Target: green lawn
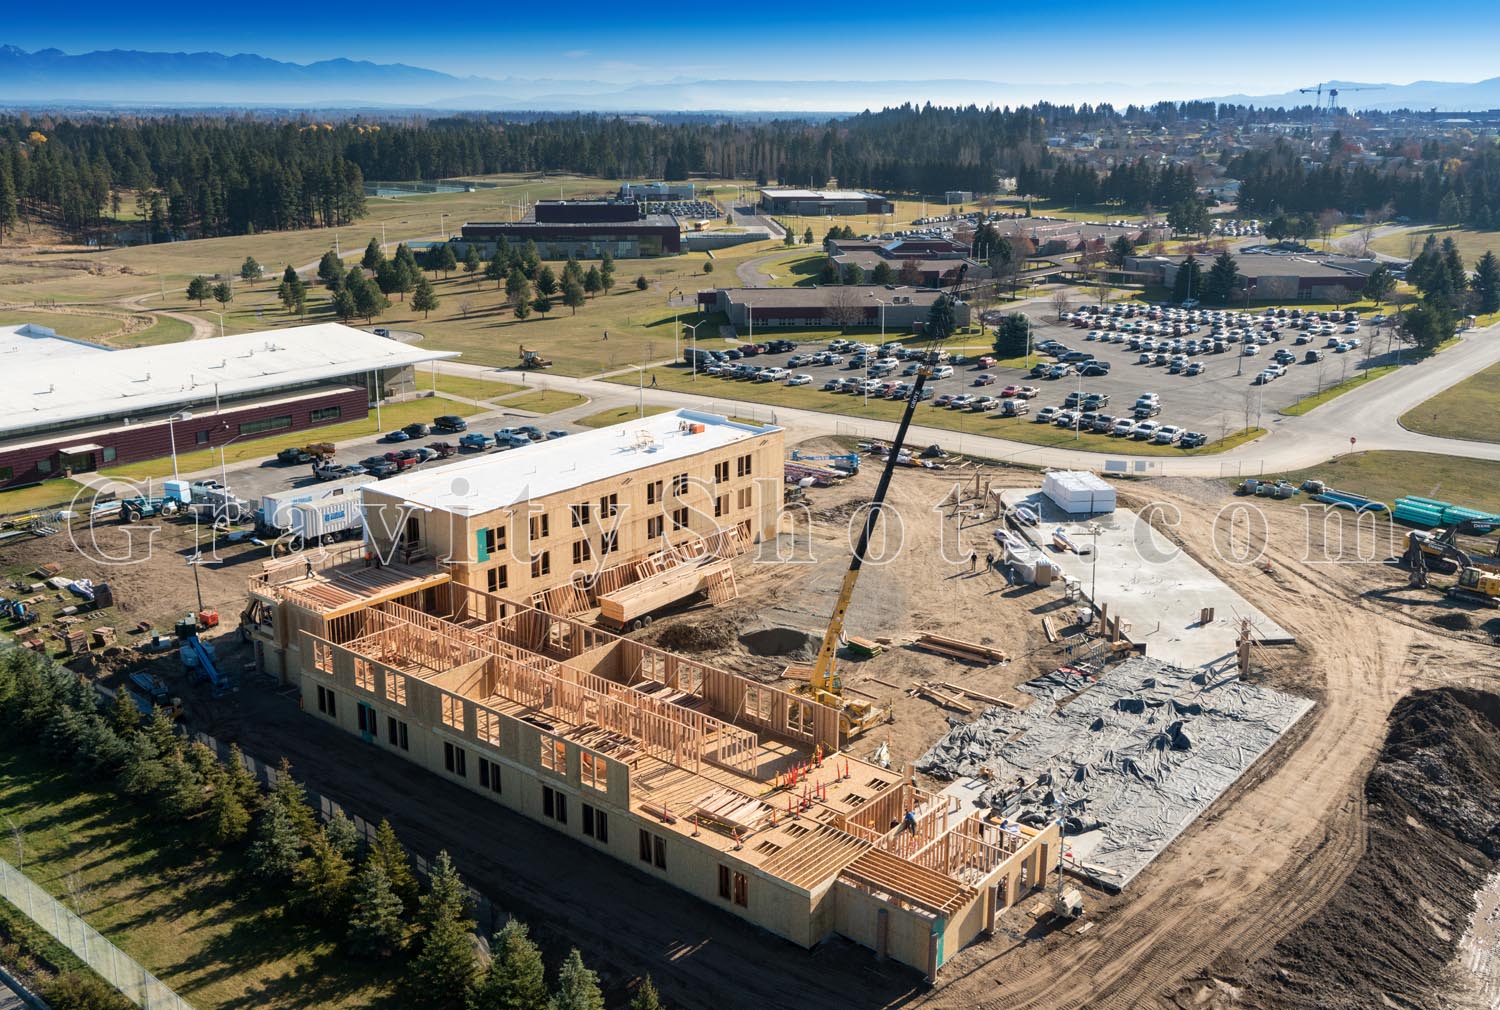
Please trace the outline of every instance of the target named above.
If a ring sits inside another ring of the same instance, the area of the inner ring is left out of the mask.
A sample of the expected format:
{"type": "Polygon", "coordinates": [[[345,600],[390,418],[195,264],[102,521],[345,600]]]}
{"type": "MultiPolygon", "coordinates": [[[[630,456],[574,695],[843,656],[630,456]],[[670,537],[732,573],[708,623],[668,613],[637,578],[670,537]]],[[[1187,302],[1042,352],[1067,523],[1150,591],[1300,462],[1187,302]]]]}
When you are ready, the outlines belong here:
{"type": "Polygon", "coordinates": [[[1404,258],[1417,255],[1428,235],[1434,235],[1440,244],[1445,238],[1452,238],[1466,264],[1471,265],[1487,251],[1494,251],[1500,256],[1500,232],[1490,231],[1468,230],[1440,225],[1432,225],[1413,229],[1409,231],[1375,238],[1370,245],[1376,251],[1404,258]]]}
{"type": "Polygon", "coordinates": [[[136,347],[172,343],[189,339],[193,329],[188,322],[177,318],[153,314],[152,315],[156,322],[145,330],[123,335],[110,341],[112,346],[121,347],[136,347]]]}
{"type": "Polygon", "coordinates": [[[1399,420],[1403,427],[1429,435],[1500,443],[1500,428],[1496,424],[1496,418],[1500,416],[1500,364],[1492,366],[1439,393],[1406,413],[1399,420]]]}
{"type": "Polygon", "coordinates": [[[1500,462],[1476,460],[1440,454],[1388,451],[1371,451],[1347,454],[1306,469],[1283,475],[1296,484],[1309,477],[1322,480],[1333,488],[1365,495],[1393,506],[1396,498],[1406,495],[1430,497],[1485,511],[1500,512],[1500,462]]]}
{"type": "MultiPolygon", "coordinates": [[[[443,394],[477,400],[491,400],[497,397],[519,392],[523,390],[524,386],[486,377],[457,375],[436,373],[436,389],[443,394]]],[[[424,390],[432,387],[431,379],[425,379],[419,375],[417,385],[424,390]]]]}
{"type": "Polygon", "coordinates": [[[125,311],[92,313],[80,308],[64,312],[47,310],[42,308],[0,309],[0,326],[34,324],[52,329],[63,336],[79,340],[99,342],[105,337],[123,328],[127,322],[128,315],[125,311]]]}
{"type": "MultiPolygon", "coordinates": [[[[23,833],[26,875],[56,898],[73,904],[88,922],[200,1010],[229,1010],[250,1005],[283,1008],[394,1008],[402,1004],[396,998],[393,967],[353,962],[319,932],[280,909],[269,907],[248,880],[239,851],[217,857],[191,838],[192,829],[158,820],[148,810],[122,800],[107,781],[94,788],[43,763],[30,752],[0,748],[0,809],[23,833]]],[[[15,860],[8,829],[6,857],[15,860]]]]}
{"type": "Polygon", "coordinates": [[[580,394],[551,390],[539,390],[503,401],[496,405],[505,410],[513,409],[529,411],[542,415],[558,412],[587,402],[588,398],[580,394]]]}
{"type": "MultiPolygon", "coordinates": [[[[935,408],[930,402],[919,405],[915,418],[916,424],[949,429],[959,433],[990,436],[1050,447],[1073,447],[1092,452],[1137,455],[1187,456],[1218,453],[1263,435],[1265,429],[1252,429],[1193,450],[1120,439],[1101,434],[1060,429],[1052,425],[1035,424],[1030,417],[1003,418],[995,414],[935,408]]],[[[700,375],[695,381],[684,367],[648,369],[647,382],[654,376],[659,388],[723,399],[720,409],[731,409],[728,401],[734,400],[774,407],[790,407],[821,411],[841,416],[898,422],[903,409],[902,402],[871,398],[867,403],[862,396],[824,392],[816,386],[789,387],[784,384],[738,381],[700,375]]],[[[608,380],[626,385],[636,385],[635,374],[608,380]]]]}
{"type": "Polygon", "coordinates": [[[0,491],[0,516],[27,512],[56,506],[61,507],[70,502],[82,486],[71,479],[59,478],[36,485],[10,490],[0,491]]]}
{"type": "Polygon", "coordinates": [[[1322,390],[1293,403],[1279,411],[1284,415],[1300,416],[1345,393],[1353,390],[1370,381],[1397,370],[1400,366],[1394,365],[1381,365],[1366,370],[1354,377],[1326,387],[1322,390]]]}
{"type": "MultiPolygon", "coordinates": [[[[381,410],[382,428],[377,428],[374,409],[364,419],[293,433],[271,434],[263,438],[236,440],[225,449],[226,464],[272,456],[282,448],[326,441],[337,442],[381,431],[390,431],[416,421],[430,422],[433,417],[445,414],[469,416],[481,410],[466,403],[441,397],[429,397],[399,403],[383,404],[381,410]]],[[[101,471],[105,476],[129,479],[170,476],[172,469],[170,456],[159,459],[131,463],[101,471]]],[[[179,472],[194,472],[220,465],[220,451],[215,449],[178,453],[179,472]]]]}
{"type": "MultiPolygon", "coordinates": [[[[623,407],[603,411],[580,418],[575,423],[582,427],[593,428],[604,427],[639,419],[642,413],[638,407],[623,407]]],[[[644,410],[645,417],[667,412],[673,408],[657,406],[647,406],[644,410]]]]}

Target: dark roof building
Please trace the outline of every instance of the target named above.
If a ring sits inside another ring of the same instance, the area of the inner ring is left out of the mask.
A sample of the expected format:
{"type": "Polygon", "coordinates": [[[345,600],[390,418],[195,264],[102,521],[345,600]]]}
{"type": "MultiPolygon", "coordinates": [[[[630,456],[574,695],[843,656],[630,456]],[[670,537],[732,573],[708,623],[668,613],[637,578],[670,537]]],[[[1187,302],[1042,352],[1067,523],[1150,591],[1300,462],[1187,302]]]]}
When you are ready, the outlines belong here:
{"type": "Polygon", "coordinates": [[[818,190],[770,187],[761,189],[761,202],[770,213],[786,213],[803,215],[864,214],[888,214],[894,212],[894,205],[888,198],[862,191],[844,190],[818,190]]]}
{"type": "MultiPolygon", "coordinates": [[[[855,326],[882,326],[889,332],[910,332],[926,320],[932,305],[941,294],[940,290],[895,286],[865,285],[837,285],[824,287],[746,288],[705,290],[698,293],[699,308],[705,312],[724,312],[736,329],[751,334],[759,327],[821,328],[855,326]]],[[[969,326],[971,314],[968,304],[960,302],[955,305],[955,320],[958,326],[969,326]]]]}
{"type": "MultiPolygon", "coordinates": [[[[1250,298],[1263,301],[1324,301],[1358,296],[1362,293],[1375,261],[1307,254],[1241,253],[1234,256],[1239,271],[1238,296],[1243,297],[1247,284],[1250,298]]],[[[1126,258],[1125,269],[1142,275],[1146,283],[1172,287],[1185,255],[1151,255],[1126,258]]],[[[1205,275],[1211,266],[1213,257],[1207,254],[1196,256],[1205,275]]]]}
{"type": "Polygon", "coordinates": [[[867,278],[882,261],[899,273],[909,261],[914,263],[918,274],[916,281],[922,287],[936,287],[952,283],[957,271],[964,263],[968,263],[967,281],[975,281],[988,277],[991,273],[987,266],[969,257],[968,245],[943,236],[925,235],[885,240],[828,239],[824,247],[841,270],[850,265],[858,265],[867,278]]]}
{"type": "Polygon", "coordinates": [[[673,255],[681,252],[681,227],[676,217],[669,214],[646,214],[634,200],[538,201],[532,219],[514,222],[470,222],[462,225],[460,237],[452,240],[461,253],[471,244],[479,245],[483,255],[489,255],[502,235],[513,245],[534,242],[541,257],[551,259],[564,259],[571,255],[580,258],[600,258],[606,250],[615,258],[628,259],[673,255]]]}

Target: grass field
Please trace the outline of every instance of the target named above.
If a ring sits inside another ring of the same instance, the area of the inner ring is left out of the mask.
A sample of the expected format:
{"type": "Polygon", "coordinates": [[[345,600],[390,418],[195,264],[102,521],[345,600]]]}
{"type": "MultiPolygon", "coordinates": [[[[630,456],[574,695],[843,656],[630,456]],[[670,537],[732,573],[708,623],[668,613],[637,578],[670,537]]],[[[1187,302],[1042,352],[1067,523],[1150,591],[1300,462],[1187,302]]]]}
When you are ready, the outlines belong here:
{"type": "Polygon", "coordinates": [[[1365,370],[1355,377],[1329,386],[1316,393],[1295,402],[1279,411],[1282,415],[1300,416],[1337,397],[1358,388],[1366,383],[1396,370],[1401,366],[1395,365],[1383,365],[1365,370]]]}
{"type": "Polygon", "coordinates": [[[1416,228],[1400,233],[1375,238],[1370,245],[1375,251],[1403,258],[1409,258],[1419,252],[1428,235],[1434,235],[1440,244],[1445,238],[1452,237],[1465,263],[1471,267],[1486,251],[1494,251],[1500,256],[1500,232],[1471,230],[1435,225],[1416,228]]]}
{"type": "Polygon", "coordinates": [[[41,308],[14,308],[0,310],[0,326],[33,324],[50,328],[66,336],[85,341],[99,341],[106,336],[120,330],[126,323],[126,316],[123,311],[91,313],[81,309],[56,312],[41,308]]]}
{"type": "Polygon", "coordinates": [[[8,515],[55,507],[61,507],[69,503],[82,488],[77,482],[66,478],[60,478],[39,484],[0,492],[0,515],[8,515]]]}
{"type": "MultiPolygon", "coordinates": [[[[1004,418],[994,414],[936,408],[927,403],[918,407],[914,423],[970,434],[1003,438],[1040,446],[1074,448],[1094,452],[1139,455],[1186,456],[1219,453],[1264,434],[1264,429],[1250,429],[1248,433],[1228,433],[1226,438],[1199,449],[1183,450],[1175,447],[1122,440],[1101,434],[1066,430],[1034,423],[1030,417],[1004,418]]],[[[648,382],[653,375],[660,388],[724,399],[719,409],[729,409],[731,399],[772,407],[789,407],[820,411],[845,417],[898,422],[904,406],[901,402],[850,395],[824,392],[814,387],[790,387],[780,383],[751,383],[701,376],[695,382],[687,370],[677,367],[648,369],[648,382]]],[[[609,380],[634,385],[635,377],[620,377],[609,380]]]]}
{"type": "Polygon", "coordinates": [[[586,403],[588,398],[580,394],[551,390],[539,390],[503,401],[498,406],[506,410],[512,409],[529,411],[544,415],[571,408],[586,403]]]}
{"type": "Polygon", "coordinates": [[[1437,454],[1390,451],[1371,451],[1347,454],[1306,469],[1286,474],[1287,479],[1298,483],[1307,478],[1323,479],[1330,487],[1365,495],[1392,505],[1397,497],[1410,495],[1430,497],[1485,511],[1500,512],[1500,462],[1476,460],[1437,454]]]}
{"type": "Polygon", "coordinates": [[[1488,442],[1500,442],[1500,427],[1495,423],[1500,414],[1500,364],[1492,366],[1443,391],[1404,414],[1398,421],[1404,428],[1430,435],[1488,442]]]}
{"type": "MultiPolygon", "coordinates": [[[[416,421],[430,422],[434,416],[449,414],[468,416],[481,411],[470,404],[441,397],[430,397],[398,403],[383,404],[381,410],[382,428],[377,428],[374,409],[364,419],[293,433],[274,433],[262,438],[235,441],[224,450],[226,464],[273,456],[282,448],[326,441],[336,442],[371,434],[381,430],[390,431],[416,421]]],[[[104,476],[138,480],[171,476],[173,467],[170,456],[101,470],[104,476]]],[[[178,453],[178,471],[186,473],[209,469],[221,464],[219,449],[178,453]]]]}
{"type": "Polygon", "coordinates": [[[216,857],[185,839],[183,826],[159,821],[140,806],[122,801],[106,782],[93,789],[7,744],[0,752],[0,809],[23,835],[26,875],[56,898],[76,907],[88,922],[200,1010],[229,1010],[252,1005],[285,1008],[393,1008],[409,1004],[397,1001],[393,967],[355,962],[302,921],[270,906],[250,887],[238,852],[216,857]]]}
{"type": "MultiPolygon", "coordinates": [[[[521,385],[475,376],[465,376],[437,373],[436,378],[436,389],[440,394],[478,400],[491,400],[497,397],[519,392],[526,388],[521,385]]],[[[419,377],[417,385],[423,389],[432,388],[432,383],[419,377]]]]}
{"type": "MultiPolygon", "coordinates": [[[[582,427],[593,428],[603,427],[639,419],[642,415],[638,407],[623,407],[603,411],[580,418],[575,423],[582,427]]],[[[667,412],[673,408],[657,406],[646,406],[643,414],[648,417],[667,412]]]]}

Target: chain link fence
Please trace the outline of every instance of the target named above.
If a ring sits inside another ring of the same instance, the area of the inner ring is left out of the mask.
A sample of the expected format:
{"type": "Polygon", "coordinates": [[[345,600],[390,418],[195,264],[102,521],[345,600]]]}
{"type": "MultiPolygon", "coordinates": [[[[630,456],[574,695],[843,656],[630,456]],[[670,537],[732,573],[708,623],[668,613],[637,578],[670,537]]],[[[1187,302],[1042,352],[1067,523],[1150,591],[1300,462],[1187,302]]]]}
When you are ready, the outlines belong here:
{"type": "Polygon", "coordinates": [[[191,1006],[157,978],[25,876],[21,871],[4,860],[0,860],[0,895],[25,914],[134,1003],[145,1010],[194,1010],[191,1006]]]}

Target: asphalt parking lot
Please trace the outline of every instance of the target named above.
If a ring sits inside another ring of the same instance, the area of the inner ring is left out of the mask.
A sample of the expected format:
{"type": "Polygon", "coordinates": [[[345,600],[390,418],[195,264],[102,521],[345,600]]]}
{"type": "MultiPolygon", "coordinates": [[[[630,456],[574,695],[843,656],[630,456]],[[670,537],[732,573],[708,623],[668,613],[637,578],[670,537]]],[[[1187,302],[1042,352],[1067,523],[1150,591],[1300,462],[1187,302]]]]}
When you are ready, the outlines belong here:
{"type": "MultiPolygon", "coordinates": [[[[1188,359],[1204,366],[1202,375],[1169,374],[1167,366],[1138,364],[1139,351],[1131,351],[1125,341],[1086,340],[1088,329],[1034,318],[1034,344],[1052,339],[1111,364],[1108,375],[1093,377],[1072,376],[1056,380],[1033,378],[1024,368],[982,368],[971,361],[955,366],[952,377],[928,379],[935,396],[964,393],[996,396],[1006,384],[1034,385],[1042,390],[1030,403],[1032,417],[1044,406],[1062,406],[1067,395],[1078,390],[1110,394],[1104,413],[1127,414],[1138,396],[1150,392],[1159,394],[1163,412],[1151,420],[1206,434],[1212,442],[1247,426],[1262,427],[1270,423],[1279,410],[1328,386],[1358,375],[1362,368],[1384,362],[1385,335],[1366,323],[1358,334],[1364,346],[1340,354],[1324,346],[1327,338],[1315,337],[1305,345],[1293,344],[1303,331],[1288,328],[1276,332],[1281,338],[1259,348],[1257,355],[1244,357],[1241,343],[1229,343],[1223,353],[1201,353],[1188,359]],[[1254,383],[1257,375],[1270,363],[1273,352],[1284,347],[1297,355],[1297,362],[1286,367],[1286,374],[1264,385],[1254,383]],[[1324,360],[1315,364],[1302,363],[1306,350],[1324,349],[1324,360]],[[994,385],[975,386],[975,378],[983,372],[996,376],[994,385]]],[[[809,407],[826,409],[840,398],[860,395],[822,390],[825,380],[861,376],[862,370],[849,368],[847,353],[842,364],[788,366],[791,352],[745,358],[732,364],[790,367],[790,372],[812,375],[813,383],[803,387],[809,407]]],[[[734,396],[754,402],[756,381],[714,378],[735,388],[734,396]]],[[[912,381],[905,361],[881,381],[912,381]]],[[[918,423],[933,423],[932,413],[943,410],[927,402],[918,410],[918,423]]],[[[799,343],[797,354],[820,349],[826,344],[799,343]]],[[[1033,354],[1033,362],[1054,362],[1052,355],[1033,354]]],[[[878,338],[858,338],[878,344],[878,338]]],[[[1207,327],[1194,336],[1207,335],[1207,327]]]]}

